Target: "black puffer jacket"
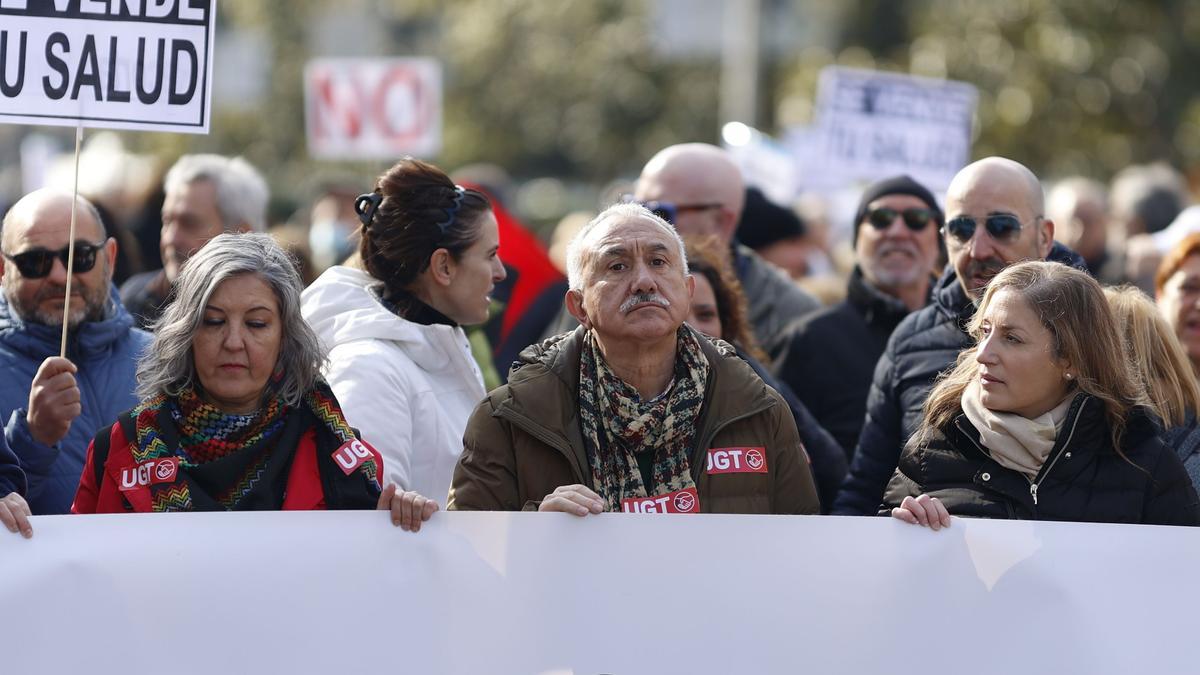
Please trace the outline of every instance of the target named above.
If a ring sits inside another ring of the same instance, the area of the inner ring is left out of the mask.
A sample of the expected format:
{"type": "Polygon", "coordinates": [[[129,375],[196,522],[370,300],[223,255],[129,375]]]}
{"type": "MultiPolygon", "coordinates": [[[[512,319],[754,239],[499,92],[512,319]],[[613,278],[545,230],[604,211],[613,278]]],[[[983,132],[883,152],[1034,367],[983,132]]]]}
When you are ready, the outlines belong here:
{"type": "Polygon", "coordinates": [[[1173,525],[1200,525],[1200,501],[1178,456],[1162,442],[1158,422],[1140,407],[1131,412],[1122,444],[1124,458],[1113,449],[1102,401],[1083,393],[1073,401],[1055,445],[1039,473],[1032,481],[1025,475],[997,464],[979,442],[979,435],[965,415],[959,415],[953,425],[922,444],[910,443],[900,459],[899,465],[888,486],[881,514],[900,504],[904,497],[925,493],[940,499],[952,515],[994,518],[1173,525]]]}
{"type": "MultiPolygon", "coordinates": [[[[960,351],[971,345],[971,337],[963,330],[974,314],[975,307],[962,288],[952,266],[948,265],[935,290],[932,304],[908,315],[895,330],[877,364],[867,403],[867,413],[849,471],[832,509],[834,515],[871,515],[877,512],[884,490],[897,465],[901,450],[920,425],[923,405],[938,373],[952,365],[960,351]]],[[[1047,259],[1085,270],[1084,259],[1056,241],[1047,259]]]]}

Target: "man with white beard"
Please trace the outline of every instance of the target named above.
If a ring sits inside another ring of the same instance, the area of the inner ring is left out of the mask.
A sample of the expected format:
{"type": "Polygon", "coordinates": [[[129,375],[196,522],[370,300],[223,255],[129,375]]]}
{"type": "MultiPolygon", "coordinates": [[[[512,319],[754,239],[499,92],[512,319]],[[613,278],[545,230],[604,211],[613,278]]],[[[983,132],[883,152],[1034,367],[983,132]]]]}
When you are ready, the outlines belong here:
{"type": "Polygon", "coordinates": [[[893,330],[908,313],[927,305],[941,256],[939,230],[943,223],[943,214],[931,192],[908,176],[898,176],[872,184],[865,190],[856,214],[854,240],[857,263],[849,281],[846,301],[797,320],[785,335],[775,364],[779,377],[791,387],[824,428],[831,433],[851,459],[866,412],[866,402],[875,366],[893,330]]]}

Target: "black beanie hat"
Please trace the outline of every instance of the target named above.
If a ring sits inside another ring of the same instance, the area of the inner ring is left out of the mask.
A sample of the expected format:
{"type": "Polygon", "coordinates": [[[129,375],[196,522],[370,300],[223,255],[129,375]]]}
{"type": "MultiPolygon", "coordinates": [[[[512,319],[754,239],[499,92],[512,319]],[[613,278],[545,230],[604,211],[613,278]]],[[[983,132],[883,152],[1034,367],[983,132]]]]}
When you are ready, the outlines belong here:
{"type": "Polygon", "coordinates": [[[928,189],[907,175],[901,175],[879,181],[869,186],[864,192],[855,215],[852,244],[856,247],[859,229],[867,214],[868,205],[878,199],[887,195],[900,194],[913,196],[923,201],[934,213],[936,224],[939,228],[944,225],[944,215],[936,199],[928,189]]]}
{"type": "Polygon", "coordinates": [[[778,241],[804,235],[806,231],[805,225],[798,215],[790,209],[776,204],[764,195],[758,188],[750,187],[746,189],[745,204],[736,232],[736,236],[739,242],[753,249],[760,249],[778,241]]]}

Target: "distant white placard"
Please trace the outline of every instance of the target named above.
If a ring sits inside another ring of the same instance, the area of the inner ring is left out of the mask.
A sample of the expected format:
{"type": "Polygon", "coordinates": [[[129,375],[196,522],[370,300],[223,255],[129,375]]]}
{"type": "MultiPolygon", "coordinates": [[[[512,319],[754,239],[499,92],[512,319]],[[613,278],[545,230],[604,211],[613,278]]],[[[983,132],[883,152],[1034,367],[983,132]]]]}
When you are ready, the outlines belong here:
{"type": "Polygon", "coordinates": [[[870,182],[903,173],[908,174],[935,192],[943,192],[956,172],[969,161],[973,118],[978,96],[976,88],[968,83],[832,66],[822,71],[819,81],[813,133],[807,138],[808,150],[803,180],[807,186],[829,189],[870,182]]]}
{"type": "Polygon", "coordinates": [[[416,535],[391,526],[384,512],[161,514],[36,517],[31,541],[0,529],[0,641],[3,673],[198,673],[662,673],[955,673],[1195,673],[1200,531],[1192,528],[956,519],[949,529],[937,533],[888,518],[625,514],[439,513],[416,535]]]}
{"type": "Polygon", "coordinates": [[[436,59],[420,58],[397,59],[321,59],[310,61],[305,68],[306,125],[309,154],[324,159],[394,159],[404,155],[428,157],[438,154],[441,147],[442,113],[442,81],[440,64],[436,59]]]}
{"type": "Polygon", "coordinates": [[[88,127],[195,133],[207,133],[209,129],[215,0],[0,0],[0,123],[88,127]]]}

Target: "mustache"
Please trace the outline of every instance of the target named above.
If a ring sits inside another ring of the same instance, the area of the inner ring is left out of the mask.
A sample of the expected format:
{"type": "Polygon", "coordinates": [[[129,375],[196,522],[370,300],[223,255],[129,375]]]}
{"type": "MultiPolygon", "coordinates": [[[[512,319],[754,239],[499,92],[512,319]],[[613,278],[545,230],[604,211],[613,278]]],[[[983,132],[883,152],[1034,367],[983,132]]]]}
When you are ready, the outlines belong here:
{"type": "Polygon", "coordinates": [[[1001,259],[992,257],[984,260],[970,260],[967,265],[965,271],[965,276],[994,276],[1004,269],[1006,265],[1001,259]]]}
{"type": "Polygon", "coordinates": [[[627,300],[623,302],[619,308],[620,313],[625,314],[632,310],[635,306],[643,304],[655,304],[665,308],[670,308],[670,303],[666,298],[656,293],[652,292],[650,293],[640,293],[630,296],[627,300]]]}
{"type": "MultiPolygon", "coordinates": [[[[33,304],[39,304],[47,299],[64,297],[66,292],[66,286],[47,282],[42,285],[35,294],[33,298],[33,304]]],[[[72,296],[83,296],[85,292],[78,283],[72,284],[72,296]]]]}

